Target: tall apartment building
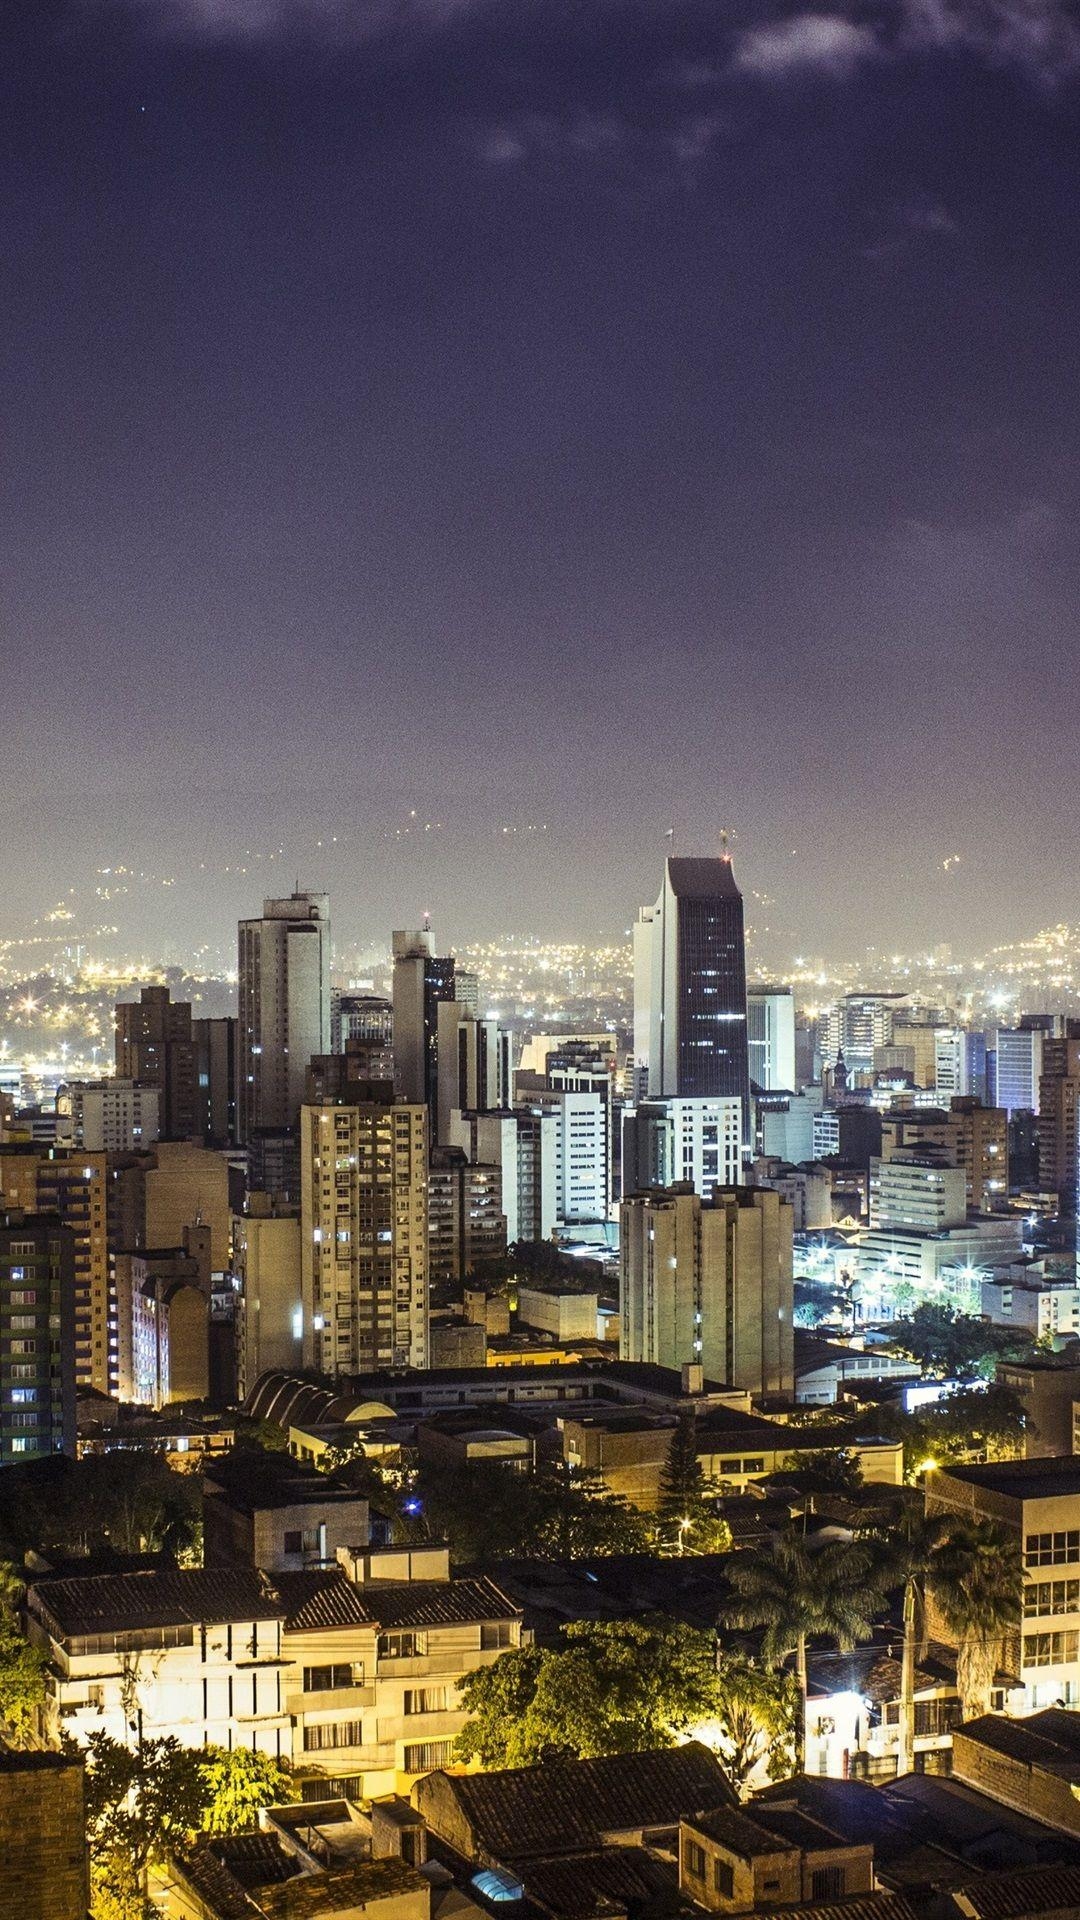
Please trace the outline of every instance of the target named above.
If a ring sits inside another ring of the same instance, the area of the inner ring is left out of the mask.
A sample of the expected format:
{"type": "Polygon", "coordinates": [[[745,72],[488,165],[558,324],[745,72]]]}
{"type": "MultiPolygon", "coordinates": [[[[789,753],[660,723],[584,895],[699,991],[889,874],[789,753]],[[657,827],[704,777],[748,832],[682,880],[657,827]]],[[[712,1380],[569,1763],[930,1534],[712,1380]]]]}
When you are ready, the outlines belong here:
{"type": "Polygon", "coordinates": [[[239,1076],[239,1023],[236,1017],[214,1017],[192,1020],[192,1034],[195,1051],[196,1083],[195,1108],[196,1132],[207,1145],[224,1147],[237,1139],[239,1076]]]}
{"type": "Polygon", "coordinates": [[[429,1267],[431,1282],[463,1281],[485,1262],[499,1258],[507,1249],[507,1224],[501,1201],[502,1178],[499,1166],[472,1163],[460,1147],[434,1147],[429,1155],[428,1198],[429,1267]]]}
{"type": "Polygon", "coordinates": [[[750,1122],[743,900],[735,881],[729,857],[716,858],[668,858],[657,904],[641,910],[634,934],[635,994],[634,1024],[636,1057],[648,1067],[650,1097],[737,1097],[742,1103],[745,1138],[750,1122]]]}
{"type": "Polygon", "coordinates": [[[304,1364],[330,1373],[426,1365],[428,1310],[427,1159],[427,1112],[423,1104],[374,1100],[347,1104],[305,1104],[301,1110],[301,1275],[304,1364]]]}
{"type": "Polygon", "coordinates": [[[330,1051],[330,966],[331,938],[328,895],[298,891],[286,899],[264,899],[262,916],[239,922],[239,1135],[246,1142],[255,1128],[294,1128],[303,1098],[305,1074],[310,1058],[330,1051]]]}
{"type": "Polygon", "coordinates": [[[647,1100],[624,1112],[622,1135],[623,1190],[628,1193],[648,1187],[688,1184],[704,1198],[717,1189],[739,1185],[742,1177],[742,1109],[738,1099],[675,1099],[647,1100]]]}
{"type": "Polygon", "coordinates": [[[558,1224],[560,1193],[559,1164],[560,1116],[554,1108],[534,1106],[484,1113],[457,1113],[452,1117],[451,1145],[460,1147],[472,1162],[498,1167],[508,1244],[549,1240],[558,1224]]]}
{"type": "Polygon", "coordinates": [[[706,1201],[685,1185],[630,1195],[621,1204],[620,1357],[678,1369],[689,1362],[702,1365],[706,1379],[755,1393],[793,1393],[793,1295],[792,1210],[775,1191],[745,1187],[716,1192],[706,1201]]]}
{"type": "Polygon", "coordinates": [[[162,985],[143,986],[137,1003],[119,1002],[115,1008],[115,1068],[118,1079],[159,1089],[159,1130],[162,1138],[187,1138],[199,1131],[196,1052],[190,1003],[172,1001],[170,989],[162,985]]]}
{"type": "Polygon", "coordinates": [[[751,1083],[764,1091],[781,1090],[795,1091],[797,1086],[795,1050],[795,1014],[792,988],[780,986],[751,986],[747,992],[748,1038],[748,1068],[751,1083]]]}
{"type": "Polygon", "coordinates": [[[115,1298],[111,1275],[109,1218],[110,1176],[109,1158],[104,1153],[15,1144],[0,1147],[0,1205],[28,1214],[53,1214],[71,1232],[73,1248],[73,1338],[76,1383],[106,1392],[114,1391],[117,1379],[117,1332],[115,1298]]]}
{"type": "Polygon", "coordinates": [[[968,1208],[974,1211],[989,1211],[993,1205],[1007,1195],[1009,1184],[1008,1118],[1003,1108],[986,1106],[975,1097],[955,1096],[950,1103],[950,1117],[957,1131],[957,1157],[966,1174],[968,1208]]]}
{"type": "Polygon", "coordinates": [[[1078,1145],[1077,1109],[1080,1102],[1080,1038],[1044,1037],[1038,1103],[1039,1180],[1042,1190],[1057,1193],[1062,1211],[1071,1217],[1076,1212],[1078,1177],[1077,1161],[1078,1145]]]}
{"type": "Polygon", "coordinates": [[[332,990],[331,999],[331,1052],[343,1054],[349,1041],[357,1041],[391,1050],[393,1038],[393,1010],[391,1001],[373,992],[332,990]]]}
{"type": "Polygon", "coordinates": [[[909,1229],[922,1233],[935,1233],[964,1224],[967,1214],[965,1171],[929,1148],[898,1148],[888,1158],[874,1157],[870,1161],[869,1218],[871,1229],[909,1229]]]}
{"type": "Polygon", "coordinates": [[[0,1466],[16,1460],[75,1452],[74,1237],[56,1214],[0,1211],[0,1466]]]}
{"type": "Polygon", "coordinates": [[[987,1071],[987,1037],[984,1032],[953,1028],[934,1029],[935,1058],[934,1083],[938,1095],[945,1101],[955,1096],[972,1097],[984,1102],[988,1102],[987,1071]]]}
{"type": "Polygon", "coordinates": [[[58,1144],[104,1152],[127,1153],[140,1151],[156,1142],[161,1132],[159,1117],[163,1094],[158,1086],[117,1077],[96,1082],[76,1081],[68,1084],[65,1099],[66,1110],[58,1115],[57,1138],[58,1144]]]}
{"type": "Polygon", "coordinates": [[[823,1059],[832,1060],[841,1051],[850,1071],[872,1071],[875,1048],[893,1045],[894,1023],[904,1010],[907,999],[906,994],[889,992],[871,993],[849,993],[822,1015],[819,1024],[818,1044],[823,1059]]]}
{"type": "Polygon", "coordinates": [[[436,1138],[439,1109],[439,1006],[455,999],[455,961],[432,953],[430,932],[426,929],[393,932],[393,1037],[395,1090],[400,1098],[411,1104],[423,1104],[428,1111],[431,1137],[436,1138]]]}

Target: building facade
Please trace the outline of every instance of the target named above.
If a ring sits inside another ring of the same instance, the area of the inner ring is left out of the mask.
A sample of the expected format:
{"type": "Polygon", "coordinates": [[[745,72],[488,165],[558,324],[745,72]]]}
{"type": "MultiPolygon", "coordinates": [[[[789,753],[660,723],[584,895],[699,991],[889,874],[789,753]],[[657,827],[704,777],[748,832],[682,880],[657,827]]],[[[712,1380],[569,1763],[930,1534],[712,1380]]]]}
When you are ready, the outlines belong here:
{"type": "Polygon", "coordinates": [[[328,895],[298,891],[286,899],[264,899],[262,917],[241,920],[238,933],[239,1048],[238,1132],[244,1142],[257,1127],[284,1128],[296,1126],[309,1059],[330,1049],[330,969],[331,937],[328,895]]]}
{"type": "Polygon", "coordinates": [[[735,1097],[742,1103],[745,1134],[750,1118],[743,899],[735,881],[729,856],[714,858],[668,858],[660,895],[654,907],[643,909],[635,929],[635,1044],[639,1060],[648,1067],[648,1092],[653,1097],[735,1097]]]}

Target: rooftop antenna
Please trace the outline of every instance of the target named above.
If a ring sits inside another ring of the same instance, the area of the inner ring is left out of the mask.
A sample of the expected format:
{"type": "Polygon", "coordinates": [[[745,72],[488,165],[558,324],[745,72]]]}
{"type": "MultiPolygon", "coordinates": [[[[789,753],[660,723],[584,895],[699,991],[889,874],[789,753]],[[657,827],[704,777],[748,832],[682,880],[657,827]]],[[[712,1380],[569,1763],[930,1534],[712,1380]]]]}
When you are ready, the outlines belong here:
{"type": "Polygon", "coordinates": [[[423,914],[423,931],[426,933],[430,932],[431,926],[431,916],[429,911],[425,910],[423,914]]]}
{"type": "Polygon", "coordinates": [[[730,863],[731,857],[729,846],[729,832],[727,828],[722,828],[720,834],[720,839],[721,847],[720,856],[723,861],[730,863]]]}
{"type": "Polygon", "coordinates": [[[667,829],[664,837],[669,842],[668,851],[669,857],[673,857],[675,852],[675,828],[673,824],[667,829]]]}

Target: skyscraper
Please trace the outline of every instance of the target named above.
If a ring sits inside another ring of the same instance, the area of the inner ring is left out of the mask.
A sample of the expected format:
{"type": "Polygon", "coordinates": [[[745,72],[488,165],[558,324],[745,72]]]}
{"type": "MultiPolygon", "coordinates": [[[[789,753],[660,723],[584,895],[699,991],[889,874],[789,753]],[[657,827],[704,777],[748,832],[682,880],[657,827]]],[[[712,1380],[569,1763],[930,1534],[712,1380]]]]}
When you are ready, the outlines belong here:
{"type": "Polygon", "coordinates": [[[115,1068],[116,1078],[159,1089],[159,1133],[162,1138],[187,1138],[198,1130],[195,1051],[191,1003],[172,1001],[169,987],[162,985],[143,986],[137,1003],[119,1002],[115,1008],[115,1068]]]}
{"type": "Polygon", "coordinates": [[[639,1058],[648,1068],[650,1097],[737,1097],[742,1103],[744,1139],[749,1125],[749,1087],[743,902],[727,854],[713,858],[668,858],[661,892],[654,907],[642,909],[635,931],[635,1044],[639,1058]]]}
{"type": "Polygon", "coordinates": [[[328,895],[298,891],[286,899],[264,899],[262,917],[239,922],[239,1135],[246,1142],[255,1127],[295,1127],[304,1094],[305,1073],[310,1058],[330,1051],[330,928],[328,895]]]}
{"type": "Polygon", "coordinates": [[[393,1037],[395,1089],[398,1097],[412,1104],[422,1103],[428,1110],[431,1138],[435,1139],[438,1122],[438,1011],[440,1003],[455,1000],[455,963],[453,958],[433,955],[430,931],[426,929],[393,932],[393,1037]]]}

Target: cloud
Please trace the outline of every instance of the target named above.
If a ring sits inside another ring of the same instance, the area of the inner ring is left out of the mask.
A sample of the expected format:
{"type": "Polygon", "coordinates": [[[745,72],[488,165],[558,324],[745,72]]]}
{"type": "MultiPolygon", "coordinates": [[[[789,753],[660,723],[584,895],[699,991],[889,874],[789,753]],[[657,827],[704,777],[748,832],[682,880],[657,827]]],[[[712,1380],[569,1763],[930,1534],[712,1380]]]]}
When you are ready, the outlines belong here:
{"type": "Polygon", "coordinates": [[[596,159],[603,158],[634,163],[675,162],[680,169],[690,172],[708,155],[727,127],[726,117],[717,111],[689,114],[669,126],[640,126],[615,114],[580,111],[564,116],[526,112],[482,132],[477,143],[481,157],[492,166],[512,166],[534,157],[553,159],[571,158],[596,159]]]}
{"type": "MultiPolygon", "coordinates": [[[[361,42],[422,28],[439,27],[474,9],[475,0],[125,0],[130,13],[147,20],[158,32],[224,41],[267,42],[298,34],[345,42],[361,42]]],[[[84,5],[100,8],[101,0],[84,0],[84,5]]]]}
{"type": "Polygon", "coordinates": [[[888,261],[907,251],[922,239],[947,238],[959,234],[959,225],[943,202],[928,196],[917,194],[908,199],[897,203],[889,210],[878,237],[863,248],[864,258],[879,262],[888,261]]]}
{"type": "Polygon", "coordinates": [[[841,79],[849,77],[857,66],[880,55],[881,48],[877,33],[869,26],[835,14],[804,13],[746,31],[737,40],[732,65],[738,71],[751,73],[766,79],[784,80],[807,70],[841,79]]]}
{"type": "Polygon", "coordinates": [[[1069,0],[902,0],[900,46],[922,51],[967,48],[993,63],[1018,67],[1040,81],[1051,83],[1080,70],[1080,20],[1069,0]]]}

